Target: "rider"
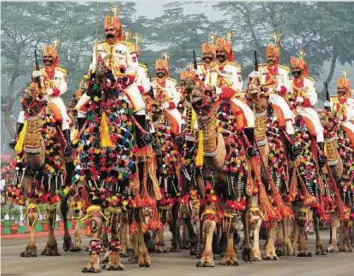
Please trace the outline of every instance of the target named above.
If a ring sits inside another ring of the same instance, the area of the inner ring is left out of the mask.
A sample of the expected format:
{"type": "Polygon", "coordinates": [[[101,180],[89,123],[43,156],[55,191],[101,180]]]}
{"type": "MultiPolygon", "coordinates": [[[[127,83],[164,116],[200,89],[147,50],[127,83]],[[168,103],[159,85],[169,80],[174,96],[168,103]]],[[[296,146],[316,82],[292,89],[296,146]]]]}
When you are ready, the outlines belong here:
{"type": "Polygon", "coordinates": [[[197,74],[200,79],[200,80],[205,81],[206,76],[208,71],[213,68],[215,64],[214,60],[215,56],[215,50],[214,43],[209,43],[205,42],[201,44],[202,59],[203,61],[197,64],[197,74]]]}
{"type": "Polygon", "coordinates": [[[136,34],[135,36],[135,42],[130,48],[130,53],[132,58],[133,66],[135,66],[136,70],[136,76],[135,80],[138,86],[139,91],[143,94],[150,93],[152,87],[151,84],[148,74],[148,69],[147,65],[139,63],[138,59],[140,55],[140,48],[138,44],[139,38],[136,34]]]}
{"type": "Polygon", "coordinates": [[[168,57],[166,53],[164,57],[165,58],[156,60],[155,66],[156,68],[156,78],[153,79],[152,84],[154,97],[162,109],[166,111],[166,118],[170,124],[172,133],[178,136],[180,135],[183,121],[182,118],[182,114],[178,111],[177,107],[180,101],[180,95],[176,89],[176,81],[169,77],[169,70],[168,57]]]}
{"type": "Polygon", "coordinates": [[[346,132],[353,146],[354,144],[354,99],[350,97],[352,92],[351,87],[350,80],[347,76],[347,72],[343,72],[343,76],[339,77],[337,80],[337,95],[330,97],[330,101],[332,112],[334,112],[339,118],[344,131],[346,132]]]}
{"type": "MultiPolygon", "coordinates": [[[[278,45],[279,37],[275,33],[273,37],[274,45],[267,45],[266,48],[267,64],[258,64],[258,72],[254,72],[259,78],[260,84],[263,90],[269,94],[269,99],[273,106],[277,107],[281,111],[285,121],[285,131],[289,136],[290,143],[293,144],[295,138],[294,121],[295,117],[294,114],[286,100],[286,95],[290,92],[289,67],[285,66],[279,64],[280,60],[280,49],[278,45]]],[[[293,151],[296,149],[293,147],[293,151]]]]}
{"type": "MultiPolygon", "coordinates": [[[[231,33],[228,33],[226,39],[222,38],[216,39],[216,55],[217,61],[215,65],[207,74],[205,82],[205,86],[215,90],[217,98],[225,100],[229,100],[237,106],[245,117],[245,121],[241,127],[251,144],[254,145],[255,139],[254,134],[255,120],[253,112],[245,102],[242,92],[242,86],[241,65],[234,63],[234,56],[231,43],[231,33]]],[[[251,156],[257,154],[255,150],[252,146],[248,151],[251,156]]]]}
{"type": "MultiPolygon", "coordinates": [[[[121,24],[115,11],[114,16],[108,15],[104,17],[104,29],[106,40],[102,41],[96,43],[93,49],[92,62],[89,68],[89,76],[95,72],[98,61],[102,59],[105,65],[112,73],[117,82],[121,84],[123,90],[132,105],[135,119],[143,129],[146,129],[146,106],[141,93],[136,82],[136,66],[131,55],[132,43],[123,40],[123,32],[121,24]]],[[[85,105],[89,98],[87,95],[83,95],[80,99],[76,107],[79,112],[79,118],[85,118],[85,105]]],[[[137,128],[136,136],[139,148],[143,146],[142,138],[144,134],[137,128]]]]}
{"type": "Polygon", "coordinates": [[[308,69],[305,61],[303,57],[303,53],[304,52],[300,51],[299,57],[291,57],[290,60],[293,78],[291,80],[291,88],[293,97],[297,103],[296,108],[297,113],[306,119],[310,120],[312,123],[309,128],[311,136],[316,138],[317,143],[320,149],[319,156],[319,160],[321,164],[325,163],[326,159],[324,155],[324,141],[323,128],[318,114],[314,107],[317,102],[317,95],[315,85],[315,80],[308,75],[308,69]]]}
{"type": "MultiPolygon", "coordinates": [[[[63,133],[67,143],[67,147],[63,150],[66,155],[71,154],[70,125],[69,127],[70,121],[66,108],[62,99],[60,96],[64,94],[67,90],[67,70],[59,66],[59,57],[55,45],[45,45],[42,52],[43,58],[44,67],[42,67],[38,70],[33,70],[32,75],[32,82],[36,82],[40,81],[41,85],[45,92],[49,102],[54,103],[60,113],[62,128],[63,133]]],[[[25,119],[25,112],[21,111],[19,115],[17,126],[16,137],[18,136],[23,127],[25,119]]],[[[10,144],[10,148],[14,148],[16,144],[16,139],[13,139],[10,144]]]]}

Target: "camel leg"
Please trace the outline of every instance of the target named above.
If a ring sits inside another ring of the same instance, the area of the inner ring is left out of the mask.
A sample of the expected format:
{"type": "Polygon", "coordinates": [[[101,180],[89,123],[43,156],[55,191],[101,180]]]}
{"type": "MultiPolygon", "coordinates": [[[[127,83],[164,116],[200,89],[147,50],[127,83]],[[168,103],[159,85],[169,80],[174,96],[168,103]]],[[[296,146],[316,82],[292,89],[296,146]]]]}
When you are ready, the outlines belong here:
{"type": "MultiPolygon", "coordinates": [[[[141,215],[142,211],[141,209],[137,209],[137,210],[139,213],[139,224],[137,236],[138,248],[138,265],[141,267],[150,267],[151,263],[151,258],[150,258],[148,250],[145,243],[144,236],[142,228],[142,225],[144,222],[142,218],[143,216],[141,215]]],[[[163,233],[162,231],[162,235],[163,237],[163,233]]]]}
{"type": "Polygon", "coordinates": [[[100,271],[100,255],[103,249],[103,242],[101,238],[102,229],[103,223],[102,217],[100,216],[94,216],[89,219],[89,225],[91,234],[89,248],[89,252],[90,256],[89,261],[85,267],[83,268],[82,272],[87,273],[99,273],[100,271]]]}
{"type": "Polygon", "coordinates": [[[117,213],[112,213],[114,214],[111,214],[112,219],[111,220],[111,239],[109,245],[109,250],[107,253],[107,257],[108,261],[103,268],[107,270],[124,270],[124,267],[120,260],[120,249],[119,232],[118,225],[121,218],[120,217],[117,213]]]}
{"type": "Polygon", "coordinates": [[[338,217],[336,215],[332,215],[331,218],[331,233],[330,242],[329,246],[327,250],[331,253],[335,253],[339,252],[338,244],[337,239],[337,230],[339,223],[338,217]]]}
{"type": "Polygon", "coordinates": [[[270,226],[267,232],[268,233],[267,237],[267,241],[265,249],[265,255],[264,259],[267,260],[277,260],[279,259],[275,251],[275,246],[274,246],[277,230],[277,224],[275,221],[271,221],[270,224],[270,226]]]}
{"type": "Polygon", "coordinates": [[[281,222],[283,230],[283,234],[284,244],[286,248],[286,255],[293,255],[293,247],[290,239],[292,231],[293,223],[292,219],[290,218],[286,218],[288,219],[285,219],[281,222]]]}
{"type": "Polygon", "coordinates": [[[190,255],[197,255],[197,252],[198,238],[192,224],[191,218],[189,217],[184,219],[184,224],[187,228],[190,240],[190,255]]]}
{"type": "Polygon", "coordinates": [[[69,209],[68,202],[68,196],[65,196],[61,202],[60,207],[63,219],[64,227],[63,247],[63,249],[65,252],[69,250],[72,251],[73,245],[71,236],[68,229],[68,213],[69,209]]]}
{"type": "Polygon", "coordinates": [[[322,242],[320,236],[319,228],[319,224],[320,220],[319,217],[317,213],[317,211],[314,211],[313,217],[315,229],[316,239],[316,255],[326,255],[326,253],[322,242]]]}
{"type": "Polygon", "coordinates": [[[298,253],[298,249],[299,233],[299,224],[297,220],[294,221],[293,238],[292,245],[293,251],[293,255],[296,255],[298,253]]]}
{"type": "Polygon", "coordinates": [[[233,265],[234,266],[238,266],[239,264],[235,250],[234,245],[234,233],[236,230],[236,218],[232,217],[226,221],[225,224],[227,230],[225,234],[226,236],[226,250],[221,259],[220,264],[229,266],[233,265]]]}
{"type": "Polygon", "coordinates": [[[339,250],[342,252],[352,252],[352,249],[349,234],[349,222],[348,220],[344,220],[341,224],[340,228],[341,234],[341,246],[339,250]]]}
{"type": "Polygon", "coordinates": [[[74,243],[73,247],[69,250],[74,252],[81,251],[82,249],[82,240],[80,234],[80,224],[79,222],[75,222],[74,243]]]}
{"type": "Polygon", "coordinates": [[[243,246],[242,259],[246,262],[250,262],[252,261],[251,252],[252,251],[250,241],[250,233],[249,229],[250,225],[250,208],[252,205],[252,203],[258,202],[258,201],[257,197],[247,197],[246,209],[242,218],[243,219],[244,235],[244,242],[243,246]]]}
{"type": "Polygon", "coordinates": [[[253,242],[252,249],[251,253],[252,261],[258,261],[262,260],[261,253],[259,245],[259,235],[262,222],[261,216],[256,214],[255,215],[251,215],[250,223],[253,230],[253,242]]]}
{"type": "Polygon", "coordinates": [[[37,249],[35,241],[35,225],[38,219],[38,213],[37,206],[36,208],[30,209],[27,208],[28,215],[27,213],[28,221],[28,225],[30,232],[30,236],[28,245],[25,250],[25,251],[20,254],[21,257],[37,257],[37,249]]]}
{"type": "MultiPolygon", "coordinates": [[[[168,251],[165,244],[164,239],[164,227],[162,227],[162,229],[157,230],[155,233],[154,248],[154,252],[157,253],[167,253],[168,251]]],[[[167,213],[168,211],[164,209],[160,210],[160,216],[161,222],[163,226],[166,224],[167,218],[167,213]]]]}
{"type": "Polygon", "coordinates": [[[180,244],[180,234],[178,224],[178,214],[179,206],[178,204],[174,204],[172,208],[172,219],[170,223],[169,223],[172,234],[171,252],[176,252],[180,251],[179,242],[180,244]]]}
{"type": "Polygon", "coordinates": [[[213,220],[205,220],[203,223],[203,232],[205,239],[205,247],[201,257],[197,264],[197,267],[214,267],[215,265],[213,258],[212,246],[213,234],[215,230],[216,226],[216,222],[213,220]]]}
{"type": "Polygon", "coordinates": [[[301,223],[300,225],[299,223],[299,252],[297,256],[300,257],[311,257],[312,255],[308,250],[306,243],[306,228],[305,223],[301,223]]]}
{"type": "Polygon", "coordinates": [[[182,235],[181,234],[180,248],[183,249],[190,249],[191,247],[189,239],[189,232],[188,227],[185,221],[185,219],[183,219],[181,225],[182,223],[181,227],[182,235]]]}
{"type": "Polygon", "coordinates": [[[52,256],[60,256],[58,249],[58,248],[54,233],[54,228],[56,216],[56,205],[52,205],[48,206],[46,211],[47,213],[47,217],[49,225],[49,231],[47,244],[41,254],[41,255],[52,256]]]}
{"type": "Polygon", "coordinates": [[[122,219],[122,222],[120,234],[120,240],[121,244],[120,255],[124,257],[128,257],[128,251],[127,253],[128,247],[128,225],[126,220],[122,219]]]}

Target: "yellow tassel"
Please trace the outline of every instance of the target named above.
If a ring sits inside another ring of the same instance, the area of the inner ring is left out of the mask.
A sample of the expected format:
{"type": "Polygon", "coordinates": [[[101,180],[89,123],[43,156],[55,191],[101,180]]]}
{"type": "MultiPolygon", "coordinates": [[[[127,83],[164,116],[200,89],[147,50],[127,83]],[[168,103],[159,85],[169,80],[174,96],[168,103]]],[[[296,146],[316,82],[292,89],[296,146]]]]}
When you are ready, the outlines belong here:
{"type": "Polygon", "coordinates": [[[109,129],[108,120],[106,115],[105,112],[103,112],[101,120],[100,128],[101,140],[101,146],[104,147],[113,147],[110,137],[109,133],[109,129]]]}
{"type": "Polygon", "coordinates": [[[18,153],[21,153],[23,149],[24,141],[27,130],[27,120],[26,120],[23,127],[22,131],[21,131],[17,142],[15,147],[15,151],[18,153]]]}
{"type": "Polygon", "coordinates": [[[199,130],[198,139],[198,152],[196,158],[196,166],[198,167],[202,167],[204,163],[204,154],[203,137],[203,131],[201,130],[199,130]]]}

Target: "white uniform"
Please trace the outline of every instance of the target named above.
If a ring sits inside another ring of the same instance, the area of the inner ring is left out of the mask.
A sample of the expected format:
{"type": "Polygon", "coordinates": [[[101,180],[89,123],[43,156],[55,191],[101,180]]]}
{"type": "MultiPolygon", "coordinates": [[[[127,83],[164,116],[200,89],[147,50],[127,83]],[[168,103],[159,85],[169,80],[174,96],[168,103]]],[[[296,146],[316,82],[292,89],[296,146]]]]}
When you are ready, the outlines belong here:
{"type": "MultiPolygon", "coordinates": [[[[62,118],[62,130],[66,130],[70,128],[69,123],[70,125],[70,121],[64,102],[60,96],[67,92],[66,70],[60,67],[55,67],[54,75],[51,79],[46,72],[44,66],[40,70],[46,92],[45,98],[50,102],[54,103],[58,108],[61,114],[62,118]]],[[[20,123],[24,123],[25,117],[24,111],[21,111],[19,115],[18,122],[20,123]]]]}
{"type": "Polygon", "coordinates": [[[338,116],[340,116],[342,126],[348,128],[353,134],[354,136],[354,99],[352,98],[347,97],[341,104],[339,101],[338,96],[331,96],[330,100],[331,102],[331,108],[332,112],[337,113],[338,116]]]}
{"type": "MultiPolygon", "coordinates": [[[[131,44],[128,42],[120,41],[115,44],[110,44],[105,41],[101,41],[103,42],[96,43],[93,49],[92,63],[89,68],[89,73],[95,72],[96,68],[97,60],[99,54],[107,67],[111,69],[115,79],[123,75],[120,71],[120,67],[123,66],[126,68],[125,74],[129,76],[134,76],[134,82],[130,83],[124,90],[125,93],[131,103],[133,107],[134,112],[138,115],[145,115],[146,106],[135,79],[137,75],[137,68],[134,63],[131,56],[130,52],[131,44]]],[[[76,107],[79,111],[79,117],[85,117],[85,113],[81,108],[88,101],[87,95],[83,95],[80,99],[76,107]]]]}
{"type": "Polygon", "coordinates": [[[180,101],[180,95],[176,89],[176,82],[170,78],[166,78],[163,82],[157,80],[159,79],[154,79],[152,82],[153,91],[155,100],[159,103],[162,108],[166,110],[166,112],[172,116],[175,120],[178,125],[178,130],[175,128],[175,132],[181,133],[182,119],[182,115],[177,108],[180,101]]]}
{"type": "Polygon", "coordinates": [[[291,135],[295,134],[294,127],[294,121],[295,117],[293,112],[290,107],[286,101],[282,96],[277,93],[283,89],[286,89],[286,93],[290,93],[289,68],[281,65],[277,65],[276,71],[276,75],[273,75],[268,68],[268,64],[261,64],[258,66],[259,78],[261,86],[268,88],[269,98],[271,103],[277,106],[281,109],[283,114],[286,121],[286,132],[291,135]]]}
{"type": "Polygon", "coordinates": [[[205,85],[212,87],[216,87],[216,96],[218,96],[222,93],[224,88],[232,88],[235,92],[235,96],[230,100],[238,106],[242,111],[246,119],[247,123],[247,127],[253,128],[255,125],[255,119],[253,111],[250,108],[245,102],[239,99],[239,98],[243,99],[242,90],[242,84],[241,66],[233,62],[228,61],[224,64],[217,63],[207,72],[205,80],[205,85]]]}
{"type": "Polygon", "coordinates": [[[297,103],[302,103],[297,105],[297,112],[301,115],[311,120],[315,129],[317,142],[324,142],[323,128],[318,114],[314,107],[318,100],[317,93],[315,87],[315,80],[311,78],[307,77],[303,77],[303,82],[301,82],[301,86],[296,86],[294,77],[291,81],[291,92],[297,94],[297,98],[296,99],[297,103]],[[299,90],[295,88],[298,87],[299,90]],[[303,93],[303,95],[299,94],[303,93]],[[298,91],[300,90],[303,92],[298,91]]]}

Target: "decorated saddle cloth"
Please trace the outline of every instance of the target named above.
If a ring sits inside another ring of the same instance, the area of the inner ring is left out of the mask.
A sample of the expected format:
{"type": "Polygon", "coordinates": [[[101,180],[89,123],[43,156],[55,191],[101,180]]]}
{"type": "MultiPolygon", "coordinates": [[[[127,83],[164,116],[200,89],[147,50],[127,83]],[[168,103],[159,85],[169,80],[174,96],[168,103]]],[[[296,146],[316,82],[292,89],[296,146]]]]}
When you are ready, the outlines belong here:
{"type": "Polygon", "coordinates": [[[55,120],[54,115],[48,106],[44,106],[39,114],[31,116],[26,116],[23,129],[20,134],[15,148],[16,152],[16,157],[13,162],[16,173],[13,181],[8,188],[8,195],[16,204],[23,205],[27,199],[32,199],[32,202],[54,204],[60,201],[64,193],[65,187],[64,179],[65,175],[65,167],[60,134],[58,132],[58,122],[55,120]],[[24,188],[24,181],[25,177],[29,177],[32,184],[32,188],[29,192],[25,193],[24,188]],[[33,169],[29,165],[29,158],[38,160],[38,163],[43,164],[41,167],[33,169]]]}

